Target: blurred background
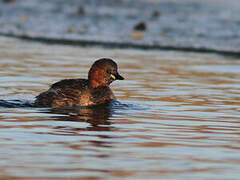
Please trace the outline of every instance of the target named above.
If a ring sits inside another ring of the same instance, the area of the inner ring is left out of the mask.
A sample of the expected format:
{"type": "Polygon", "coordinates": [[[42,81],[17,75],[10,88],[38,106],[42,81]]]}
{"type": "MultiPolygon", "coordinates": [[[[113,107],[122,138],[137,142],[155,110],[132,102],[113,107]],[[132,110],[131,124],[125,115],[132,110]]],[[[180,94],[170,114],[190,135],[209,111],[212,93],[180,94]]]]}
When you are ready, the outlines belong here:
{"type": "Polygon", "coordinates": [[[203,0],[199,1],[195,0],[67,0],[0,0],[0,34],[12,36],[22,36],[30,38],[36,38],[56,40],[64,42],[82,44],[98,44],[108,46],[131,46],[145,48],[159,48],[201,51],[209,51],[225,53],[233,53],[238,54],[240,51],[240,18],[239,14],[240,4],[238,0],[203,0]]]}

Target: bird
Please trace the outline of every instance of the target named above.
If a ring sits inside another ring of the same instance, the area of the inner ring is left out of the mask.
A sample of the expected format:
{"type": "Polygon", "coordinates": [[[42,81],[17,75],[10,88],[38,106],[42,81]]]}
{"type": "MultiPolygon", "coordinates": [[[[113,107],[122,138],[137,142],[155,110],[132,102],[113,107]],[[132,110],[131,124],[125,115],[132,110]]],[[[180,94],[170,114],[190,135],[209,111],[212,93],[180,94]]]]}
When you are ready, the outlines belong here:
{"type": "Polygon", "coordinates": [[[51,85],[48,90],[39,94],[36,98],[34,102],[34,107],[64,107],[85,106],[91,106],[109,103],[116,98],[109,86],[113,81],[118,80],[125,80],[118,72],[118,67],[116,62],[111,59],[107,58],[102,58],[95,61],[91,67],[88,73],[88,79],[67,79],[61,80],[51,85]]]}

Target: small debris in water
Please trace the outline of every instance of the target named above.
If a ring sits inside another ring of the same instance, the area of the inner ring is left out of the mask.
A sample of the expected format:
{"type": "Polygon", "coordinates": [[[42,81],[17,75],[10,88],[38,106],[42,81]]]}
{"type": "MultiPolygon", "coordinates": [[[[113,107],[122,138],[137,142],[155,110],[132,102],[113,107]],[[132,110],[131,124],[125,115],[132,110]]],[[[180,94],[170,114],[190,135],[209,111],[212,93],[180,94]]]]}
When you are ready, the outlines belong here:
{"type": "Polygon", "coordinates": [[[162,14],[158,11],[157,10],[153,11],[151,16],[152,18],[156,18],[160,16],[162,14]]]}
{"type": "Polygon", "coordinates": [[[80,15],[84,15],[85,13],[85,11],[83,7],[79,7],[77,11],[77,14],[80,15]]]}
{"type": "Polygon", "coordinates": [[[140,31],[144,31],[148,28],[147,27],[145,22],[141,22],[139,23],[134,26],[134,30],[140,31]]]}
{"type": "Polygon", "coordinates": [[[133,39],[139,39],[139,40],[143,38],[144,36],[142,32],[137,30],[134,30],[131,35],[133,39]]]}
{"type": "Polygon", "coordinates": [[[71,27],[69,27],[67,31],[68,33],[75,34],[82,34],[86,31],[83,29],[75,29],[71,27]]]}

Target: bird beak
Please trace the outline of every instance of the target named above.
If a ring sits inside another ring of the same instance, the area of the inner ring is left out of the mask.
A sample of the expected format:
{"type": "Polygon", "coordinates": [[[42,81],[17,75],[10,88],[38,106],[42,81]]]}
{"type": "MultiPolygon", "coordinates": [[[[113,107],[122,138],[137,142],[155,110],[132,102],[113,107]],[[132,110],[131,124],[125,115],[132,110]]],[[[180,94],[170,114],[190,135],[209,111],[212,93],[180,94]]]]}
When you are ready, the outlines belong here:
{"type": "Polygon", "coordinates": [[[121,75],[117,73],[115,76],[115,79],[118,80],[124,80],[124,79],[121,75]]]}
{"type": "Polygon", "coordinates": [[[114,80],[124,80],[124,78],[120,75],[118,73],[114,75],[112,74],[109,76],[114,80]]]}

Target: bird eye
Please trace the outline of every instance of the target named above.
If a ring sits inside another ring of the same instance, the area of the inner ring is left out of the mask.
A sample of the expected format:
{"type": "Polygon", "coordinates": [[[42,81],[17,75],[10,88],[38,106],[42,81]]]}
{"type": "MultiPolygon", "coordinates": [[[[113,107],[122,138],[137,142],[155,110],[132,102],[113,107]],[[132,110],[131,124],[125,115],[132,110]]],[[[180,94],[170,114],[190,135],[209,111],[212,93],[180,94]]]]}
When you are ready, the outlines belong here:
{"type": "Polygon", "coordinates": [[[111,71],[110,70],[106,70],[107,73],[110,74],[111,74],[111,71]]]}

